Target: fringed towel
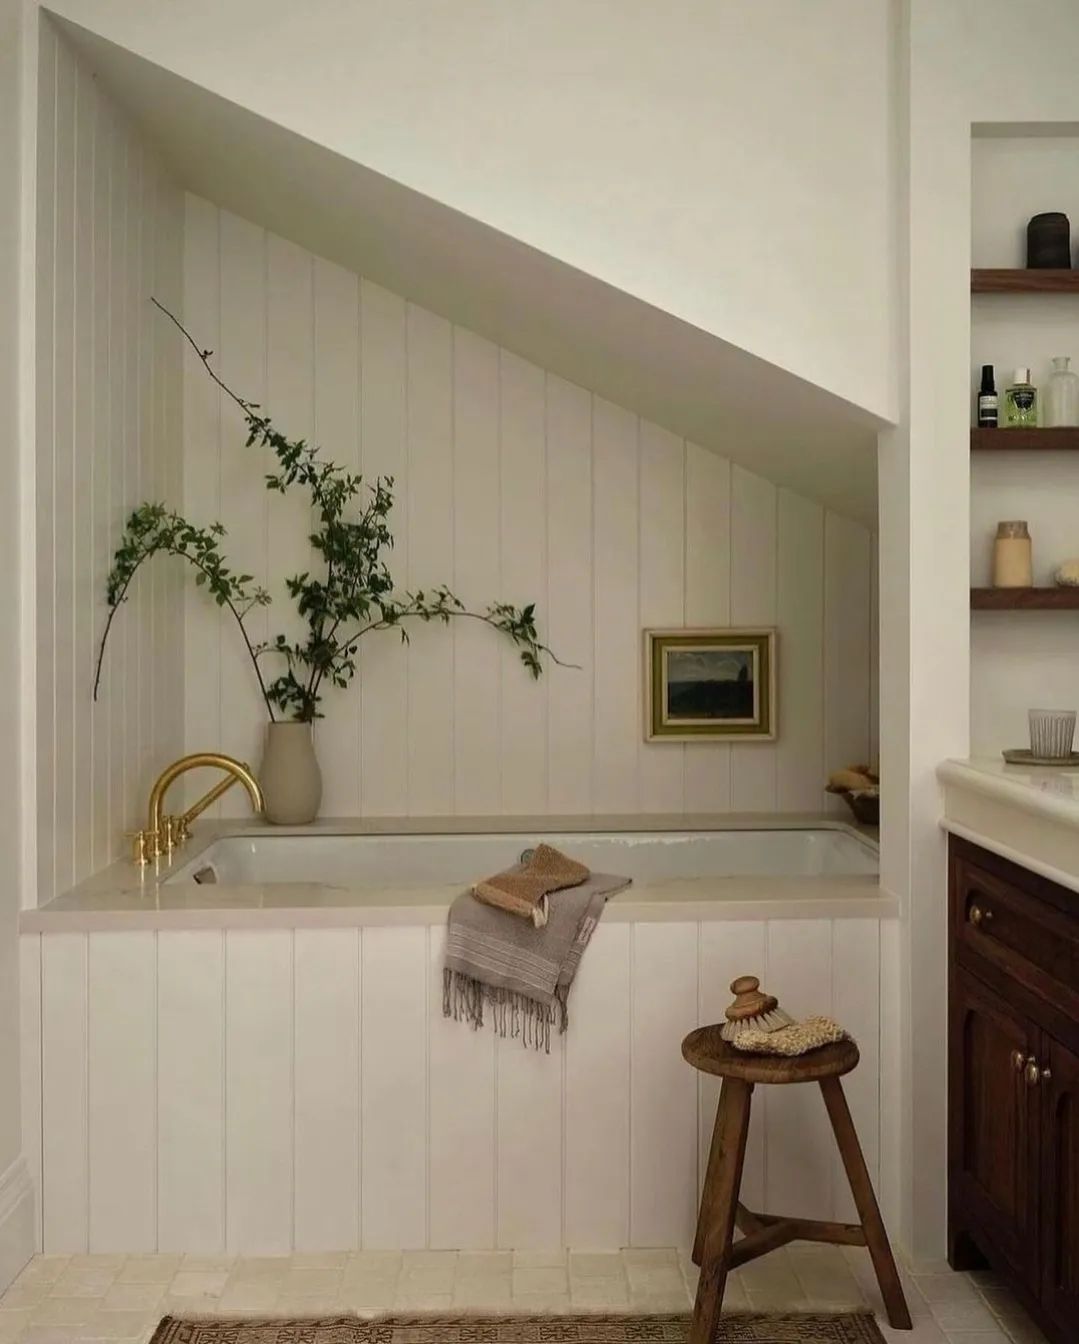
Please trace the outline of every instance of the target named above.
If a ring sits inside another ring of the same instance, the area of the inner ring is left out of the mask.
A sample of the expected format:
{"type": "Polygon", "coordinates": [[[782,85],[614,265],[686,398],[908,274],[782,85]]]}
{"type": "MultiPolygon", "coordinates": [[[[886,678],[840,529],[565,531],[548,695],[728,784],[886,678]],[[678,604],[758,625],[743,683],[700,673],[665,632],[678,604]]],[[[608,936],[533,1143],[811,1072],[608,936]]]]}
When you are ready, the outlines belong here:
{"type": "Polygon", "coordinates": [[[591,872],[584,864],[570,858],[550,845],[540,843],[524,862],[475,884],[471,890],[478,900],[521,917],[530,919],[537,929],[545,926],[549,917],[549,894],[585,883],[591,872]]]}
{"type": "Polygon", "coordinates": [[[455,900],[449,913],[444,971],[443,1015],[468,1021],[475,1030],[483,1026],[485,1005],[490,1005],[494,1029],[500,1036],[521,1036],[524,1045],[549,1051],[552,1024],[564,1033],[568,1021],[567,998],[582,955],[609,897],[630,885],[630,878],[594,873],[575,888],[562,890],[550,903],[548,923],[542,928],[479,901],[468,891],[455,900]]]}

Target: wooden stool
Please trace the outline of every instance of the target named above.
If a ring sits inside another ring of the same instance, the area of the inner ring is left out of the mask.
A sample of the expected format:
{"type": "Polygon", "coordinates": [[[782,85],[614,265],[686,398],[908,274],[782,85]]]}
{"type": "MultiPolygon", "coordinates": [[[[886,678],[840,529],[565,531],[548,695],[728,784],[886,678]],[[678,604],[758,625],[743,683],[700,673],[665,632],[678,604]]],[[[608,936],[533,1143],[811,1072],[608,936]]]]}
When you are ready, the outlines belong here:
{"type": "Polygon", "coordinates": [[[719,1024],[692,1031],[682,1043],[682,1055],[694,1068],[723,1078],[692,1256],[701,1271],[688,1344],[712,1344],[719,1324],[727,1272],[795,1239],[868,1247],[891,1326],[910,1330],[911,1320],[885,1229],[839,1078],[856,1067],[860,1055],[853,1041],[841,1041],[796,1057],[753,1055],[738,1051],[722,1039],[719,1024]],[[861,1222],[855,1225],[753,1213],[738,1202],[754,1085],[814,1082],[818,1081],[861,1222]],[[739,1241],[732,1240],[736,1224],[744,1235],[739,1241]]]}

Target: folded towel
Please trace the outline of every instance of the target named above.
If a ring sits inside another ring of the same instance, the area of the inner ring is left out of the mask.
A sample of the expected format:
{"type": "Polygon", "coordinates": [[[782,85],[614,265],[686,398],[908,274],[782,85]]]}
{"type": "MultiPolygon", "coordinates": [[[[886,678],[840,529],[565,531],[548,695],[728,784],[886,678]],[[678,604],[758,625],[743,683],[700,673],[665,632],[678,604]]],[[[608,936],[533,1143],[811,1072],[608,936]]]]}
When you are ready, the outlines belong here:
{"type": "Polygon", "coordinates": [[[580,885],[589,877],[589,869],[583,864],[570,858],[548,844],[539,844],[524,862],[475,884],[471,893],[480,901],[532,921],[536,928],[545,926],[549,917],[548,897],[551,893],[580,885]]]}
{"type": "Polygon", "coordinates": [[[564,1033],[568,1022],[567,998],[582,955],[609,897],[630,885],[630,878],[593,873],[581,885],[565,890],[550,904],[548,924],[541,929],[522,919],[507,919],[502,911],[485,904],[466,891],[454,901],[449,913],[444,970],[443,1016],[466,1020],[477,1030],[484,1024],[484,1003],[492,1005],[494,1030],[501,1036],[523,1036],[523,1044],[550,1050],[550,1030],[553,1023],[564,1033]]]}

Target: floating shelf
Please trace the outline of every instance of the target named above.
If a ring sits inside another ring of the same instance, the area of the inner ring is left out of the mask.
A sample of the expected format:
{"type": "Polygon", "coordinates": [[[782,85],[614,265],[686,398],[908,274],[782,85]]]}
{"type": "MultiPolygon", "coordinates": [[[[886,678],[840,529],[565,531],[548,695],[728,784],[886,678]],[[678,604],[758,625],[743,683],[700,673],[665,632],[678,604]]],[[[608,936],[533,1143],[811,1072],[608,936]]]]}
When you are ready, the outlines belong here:
{"type": "Polygon", "coordinates": [[[976,610],[1079,610],[1079,587],[1044,587],[1040,588],[971,588],[971,609],[976,610]]]}
{"type": "Polygon", "coordinates": [[[1079,270],[1067,269],[1058,270],[1050,269],[1044,270],[1014,268],[1010,269],[975,269],[971,271],[971,293],[1068,293],[1079,294],[1079,270]]]}
{"type": "Polygon", "coordinates": [[[1002,451],[1079,450],[1079,427],[1059,428],[998,428],[992,429],[972,428],[970,434],[970,446],[972,451],[1002,451]]]}

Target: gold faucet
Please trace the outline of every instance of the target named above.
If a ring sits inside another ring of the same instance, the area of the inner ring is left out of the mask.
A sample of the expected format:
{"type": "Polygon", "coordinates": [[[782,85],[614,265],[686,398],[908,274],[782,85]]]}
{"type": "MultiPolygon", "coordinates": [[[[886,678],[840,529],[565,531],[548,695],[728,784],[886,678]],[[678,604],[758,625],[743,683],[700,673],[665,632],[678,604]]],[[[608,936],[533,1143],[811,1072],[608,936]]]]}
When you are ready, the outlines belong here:
{"type": "Polygon", "coordinates": [[[134,833],[133,860],[142,866],[182,844],[190,837],[190,824],[226,791],[238,782],[244,784],[256,814],[263,813],[264,801],[259,784],[247,765],[221,753],[201,752],[185,756],[168,766],[157,779],[150,793],[146,830],[134,833]],[[166,792],[175,780],[190,770],[203,767],[213,767],[225,772],[226,778],[220,781],[187,810],[178,816],[165,816],[162,811],[166,792]]]}

